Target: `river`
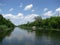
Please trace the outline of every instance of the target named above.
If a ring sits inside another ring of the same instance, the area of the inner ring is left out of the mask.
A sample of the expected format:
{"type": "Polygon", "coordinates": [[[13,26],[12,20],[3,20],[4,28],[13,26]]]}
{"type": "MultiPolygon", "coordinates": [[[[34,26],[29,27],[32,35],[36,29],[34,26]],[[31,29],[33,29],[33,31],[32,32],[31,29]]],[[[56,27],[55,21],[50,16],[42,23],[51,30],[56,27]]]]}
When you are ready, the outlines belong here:
{"type": "Polygon", "coordinates": [[[35,31],[23,29],[16,27],[13,31],[3,32],[1,33],[0,31],[0,45],[60,45],[60,32],[56,31],[35,31]]]}

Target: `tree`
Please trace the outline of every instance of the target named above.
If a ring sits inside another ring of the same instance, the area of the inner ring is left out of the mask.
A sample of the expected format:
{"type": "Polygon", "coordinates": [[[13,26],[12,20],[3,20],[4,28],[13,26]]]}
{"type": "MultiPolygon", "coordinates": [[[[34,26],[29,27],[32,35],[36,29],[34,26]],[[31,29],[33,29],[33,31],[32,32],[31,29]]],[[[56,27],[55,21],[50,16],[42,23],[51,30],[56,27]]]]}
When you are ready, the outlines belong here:
{"type": "Polygon", "coordinates": [[[15,26],[10,20],[5,19],[2,15],[1,13],[0,16],[0,25],[3,25],[9,27],[7,28],[11,28],[15,26]]]}
{"type": "Polygon", "coordinates": [[[35,16],[35,25],[37,26],[41,26],[42,18],[41,16],[37,16],[36,18],[35,16]]]}

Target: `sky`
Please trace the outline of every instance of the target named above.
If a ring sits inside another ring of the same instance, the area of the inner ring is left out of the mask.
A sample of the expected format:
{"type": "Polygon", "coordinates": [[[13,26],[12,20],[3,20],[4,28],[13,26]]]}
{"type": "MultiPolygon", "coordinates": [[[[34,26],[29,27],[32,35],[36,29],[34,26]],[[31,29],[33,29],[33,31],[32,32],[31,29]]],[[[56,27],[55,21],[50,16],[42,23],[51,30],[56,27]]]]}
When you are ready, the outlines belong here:
{"type": "Polygon", "coordinates": [[[0,0],[0,14],[4,14],[3,15],[6,19],[10,19],[12,22],[13,23],[16,25],[18,25],[26,23],[29,21],[30,22],[34,21],[34,17],[39,16],[43,17],[41,18],[46,18],[51,16],[55,16],[59,14],[57,13],[60,12],[60,0],[0,0]]]}

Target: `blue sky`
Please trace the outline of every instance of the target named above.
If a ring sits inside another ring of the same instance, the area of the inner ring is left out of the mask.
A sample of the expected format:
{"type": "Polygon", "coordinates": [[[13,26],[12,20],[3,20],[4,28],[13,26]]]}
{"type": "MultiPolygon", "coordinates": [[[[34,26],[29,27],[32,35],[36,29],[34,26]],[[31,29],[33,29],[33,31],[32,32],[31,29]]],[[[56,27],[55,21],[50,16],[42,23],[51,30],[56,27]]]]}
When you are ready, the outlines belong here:
{"type": "MultiPolygon", "coordinates": [[[[32,15],[33,14],[42,16],[43,18],[46,17],[48,17],[47,13],[48,13],[50,17],[52,14],[56,14],[57,11],[60,11],[60,0],[0,0],[0,14],[8,15],[7,14],[9,15],[10,14],[14,16],[16,16],[20,14],[21,15],[22,14],[24,14],[22,15],[27,17],[28,15],[32,15]],[[45,16],[42,15],[47,15],[45,16]]],[[[34,16],[33,15],[33,17],[34,17],[34,16]]],[[[23,20],[23,22],[24,22],[24,21],[23,20]]],[[[20,24],[20,23],[19,22],[19,24],[20,24]]]]}
{"type": "Polygon", "coordinates": [[[60,0],[0,0],[0,3],[4,6],[0,6],[0,7],[3,11],[4,14],[9,13],[16,14],[20,12],[24,13],[25,15],[31,13],[32,13],[31,10],[27,11],[24,11],[24,8],[26,5],[33,4],[33,6],[32,10],[35,10],[37,11],[33,12],[39,14],[43,13],[43,9],[46,8],[51,9],[49,10],[54,10],[60,6],[59,3],[60,5],[60,0]],[[11,8],[14,8],[14,11],[10,12],[7,11],[11,8]],[[22,5],[22,7],[21,8],[18,6],[22,5]]]}

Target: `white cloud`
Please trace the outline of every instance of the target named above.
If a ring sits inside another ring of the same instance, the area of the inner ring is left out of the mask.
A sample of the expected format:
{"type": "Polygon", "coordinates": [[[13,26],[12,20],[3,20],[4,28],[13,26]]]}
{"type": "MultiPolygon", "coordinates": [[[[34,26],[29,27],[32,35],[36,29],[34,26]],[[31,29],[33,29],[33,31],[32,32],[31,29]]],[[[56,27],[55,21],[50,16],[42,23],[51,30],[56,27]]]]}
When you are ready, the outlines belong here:
{"type": "Polygon", "coordinates": [[[44,11],[47,11],[48,9],[49,8],[44,8],[44,11]]]}
{"type": "Polygon", "coordinates": [[[60,7],[55,10],[58,11],[59,11],[60,13],[60,7]]]}
{"type": "Polygon", "coordinates": [[[8,14],[2,15],[7,19],[9,19],[16,25],[27,23],[29,21],[30,22],[34,21],[34,17],[39,16],[36,14],[30,14],[25,16],[21,13],[16,14],[18,15],[8,14]]]}
{"type": "Polygon", "coordinates": [[[30,10],[33,6],[33,4],[31,4],[27,5],[24,9],[25,10],[30,10]]]}
{"type": "Polygon", "coordinates": [[[30,14],[26,16],[25,16],[24,20],[31,22],[34,21],[34,18],[39,15],[35,14],[30,14]]]}
{"type": "Polygon", "coordinates": [[[45,18],[52,16],[58,16],[59,15],[60,17],[60,7],[56,9],[55,9],[54,13],[53,11],[48,11],[47,9],[49,8],[45,9],[45,13],[42,14],[42,17],[45,18]],[[47,11],[46,12],[46,10],[47,10],[47,11]]]}
{"type": "Polygon", "coordinates": [[[19,18],[20,17],[24,15],[22,13],[18,13],[19,18]]]}
{"type": "Polygon", "coordinates": [[[10,12],[14,10],[14,8],[10,8],[9,11],[10,12]]]}
{"type": "Polygon", "coordinates": [[[53,12],[52,11],[48,11],[43,14],[43,15],[47,17],[49,17],[53,15],[53,12]]]}

